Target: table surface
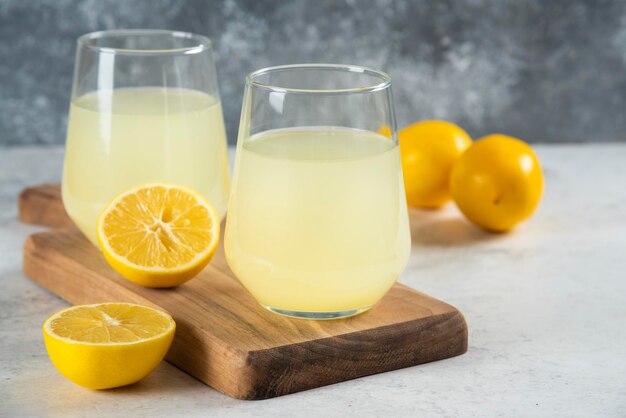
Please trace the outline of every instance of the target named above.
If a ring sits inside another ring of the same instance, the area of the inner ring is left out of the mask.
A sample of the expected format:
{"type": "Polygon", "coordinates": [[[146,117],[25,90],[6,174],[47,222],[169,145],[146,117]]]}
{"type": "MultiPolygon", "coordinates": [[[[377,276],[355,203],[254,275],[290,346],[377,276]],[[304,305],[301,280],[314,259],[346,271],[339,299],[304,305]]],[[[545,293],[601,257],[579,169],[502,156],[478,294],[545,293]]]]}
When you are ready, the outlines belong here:
{"type": "Polygon", "coordinates": [[[543,202],[534,218],[509,234],[493,235],[481,231],[464,222],[452,204],[439,211],[414,211],[412,258],[400,281],[457,306],[465,315],[470,330],[469,349],[465,356],[367,377],[265,401],[240,401],[214,391],[166,362],[140,383],[111,391],[91,391],[75,385],[59,375],[47,358],[40,328],[47,317],[67,304],[25,277],[21,270],[22,244],[26,236],[42,228],[20,224],[16,218],[16,197],[23,187],[44,182],[54,182],[60,179],[63,151],[59,148],[28,148],[0,149],[0,416],[127,417],[150,416],[290,417],[295,416],[452,416],[509,416],[626,417],[626,174],[626,144],[542,146],[535,147],[545,170],[546,186],[543,202]]]}

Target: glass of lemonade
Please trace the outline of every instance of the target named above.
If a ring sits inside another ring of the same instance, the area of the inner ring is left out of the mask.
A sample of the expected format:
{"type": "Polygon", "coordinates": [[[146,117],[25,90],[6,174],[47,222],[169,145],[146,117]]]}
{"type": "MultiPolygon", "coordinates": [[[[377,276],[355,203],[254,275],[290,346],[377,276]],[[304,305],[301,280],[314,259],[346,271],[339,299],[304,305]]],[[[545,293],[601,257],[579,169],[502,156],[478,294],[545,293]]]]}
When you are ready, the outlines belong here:
{"type": "Polygon", "coordinates": [[[221,217],[225,215],[230,185],[226,137],[210,40],[199,35],[161,30],[115,30],[88,34],[79,38],[68,127],[62,191],[64,205],[69,215],[86,236],[97,246],[96,227],[98,216],[107,203],[120,193],[134,186],[152,182],[180,184],[195,189],[209,200],[221,217]]]}
{"type": "Polygon", "coordinates": [[[394,283],[405,267],[410,253],[410,235],[391,95],[391,80],[385,73],[354,66],[308,64],[274,67],[257,71],[247,76],[225,236],[225,250],[228,264],[241,282],[264,307],[279,314],[310,319],[328,319],[346,317],[366,311],[380,300],[394,283]]]}

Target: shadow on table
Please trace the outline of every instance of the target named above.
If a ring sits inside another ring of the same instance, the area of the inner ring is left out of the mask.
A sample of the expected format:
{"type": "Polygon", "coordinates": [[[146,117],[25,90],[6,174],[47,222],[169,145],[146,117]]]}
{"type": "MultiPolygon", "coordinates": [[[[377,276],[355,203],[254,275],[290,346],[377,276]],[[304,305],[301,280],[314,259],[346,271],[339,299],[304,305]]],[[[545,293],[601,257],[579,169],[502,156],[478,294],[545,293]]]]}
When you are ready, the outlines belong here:
{"type": "Polygon", "coordinates": [[[481,229],[473,225],[463,218],[458,211],[447,208],[439,210],[432,210],[411,208],[409,211],[412,242],[412,246],[468,246],[482,242],[491,241],[505,238],[508,234],[488,232],[481,229]]]}
{"type": "Polygon", "coordinates": [[[64,378],[47,363],[47,372],[17,377],[8,381],[0,381],[0,399],[6,394],[6,401],[0,404],[0,416],[89,416],[91,411],[98,416],[118,415],[116,411],[130,411],[128,417],[137,416],[138,408],[144,408],[148,411],[153,411],[168,405],[169,399],[183,404],[191,399],[202,399],[205,407],[218,405],[215,401],[226,402],[230,399],[167,363],[162,363],[154,372],[139,382],[128,386],[105,390],[93,390],[81,387],[64,378]]]}
{"type": "Polygon", "coordinates": [[[196,390],[200,388],[209,388],[191,376],[181,372],[171,365],[163,362],[157,369],[148,376],[136,383],[130,385],[117,388],[104,390],[98,392],[132,397],[137,396],[168,394],[174,394],[181,391],[196,390]]]}

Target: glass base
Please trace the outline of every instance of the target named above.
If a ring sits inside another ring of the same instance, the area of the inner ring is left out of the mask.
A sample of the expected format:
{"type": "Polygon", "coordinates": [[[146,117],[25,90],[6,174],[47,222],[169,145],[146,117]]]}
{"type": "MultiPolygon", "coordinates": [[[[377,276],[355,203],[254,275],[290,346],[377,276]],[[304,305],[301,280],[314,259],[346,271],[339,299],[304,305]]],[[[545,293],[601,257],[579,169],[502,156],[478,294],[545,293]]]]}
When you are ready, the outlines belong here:
{"type": "Polygon", "coordinates": [[[342,311],[320,312],[296,311],[276,308],[262,304],[263,307],[270,311],[281,315],[299,319],[320,320],[329,320],[347,318],[360,314],[370,309],[373,306],[349,310],[342,311]]]}

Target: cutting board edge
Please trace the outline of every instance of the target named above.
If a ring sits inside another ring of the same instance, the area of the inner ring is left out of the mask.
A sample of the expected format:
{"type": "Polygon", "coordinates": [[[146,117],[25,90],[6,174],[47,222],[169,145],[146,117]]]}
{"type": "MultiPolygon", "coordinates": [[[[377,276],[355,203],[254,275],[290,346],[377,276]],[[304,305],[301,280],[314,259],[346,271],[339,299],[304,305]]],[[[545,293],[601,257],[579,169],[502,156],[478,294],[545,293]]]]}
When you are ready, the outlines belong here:
{"type": "Polygon", "coordinates": [[[73,224],[63,206],[61,198],[61,190],[59,185],[54,183],[48,183],[26,188],[21,191],[18,197],[18,218],[21,222],[29,224],[54,228],[60,228],[71,227],[73,224]]]}
{"type": "MultiPolygon", "coordinates": [[[[361,336],[369,335],[374,339],[385,339],[386,335],[371,336],[371,334],[382,333],[397,338],[413,336],[417,339],[402,350],[395,349],[366,360],[376,365],[367,371],[362,371],[348,378],[335,379],[331,378],[320,383],[320,374],[316,383],[304,382],[300,385],[295,385],[291,379],[289,391],[281,391],[280,379],[270,383],[259,383],[255,386],[251,386],[240,399],[253,400],[262,400],[368,376],[459,356],[467,352],[469,340],[469,333],[466,320],[459,310],[448,304],[452,310],[425,319],[421,318],[379,327],[362,330],[331,337],[281,346],[273,348],[250,351],[247,356],[246,365],[256,377],[249,380],[256,382],[261,382],[261,376],[284,373],[284,367],[276,367],[282,362],[275,357],[277,353],[287,356],[297,357],[294,353],[299,348],[311,353],[310,345],[318,346],[323,345],[326,341],[331,342],[341,339],[349,339],[361,336]],[[436,350],[432,347],[425,351],[421,350],[423,343],[414,332],[416,328],[423,332],[430,332],[442,335],[436,331],[444,326],[436,321],[446,322],[450,321],[455,322],[454,331],[449,333],[440,344],[450,348],[446,351],[440,351],[435,355],[436,350]],[[404,350],[405,360],[401,362],[394,360],[392,366],[385,362],[384,358],[403,354],[404,350]],[[424,322],[436,322],[432,325],[424,328],[424,322]],[[404,328],[404,332],[399,332],[398,328],[404,328]]],[[[337,359],[328,357],[321,353],[316,363],[316,367],[334,367],[337,359]],[[329,364],[324,364],[325,359],[329,364]]],[[[367,359],[353,358],[353,362],[363,362],[367,359]]],[[[394,343],[388,345],[398,347],[394,343]]],[[[372,357],[370,352],[367,357],[372,357]]]]}

